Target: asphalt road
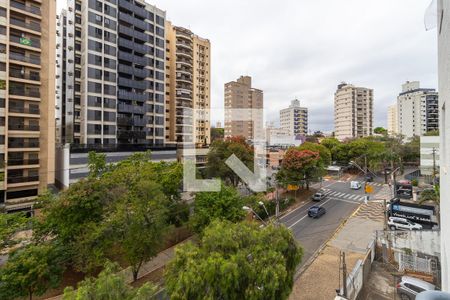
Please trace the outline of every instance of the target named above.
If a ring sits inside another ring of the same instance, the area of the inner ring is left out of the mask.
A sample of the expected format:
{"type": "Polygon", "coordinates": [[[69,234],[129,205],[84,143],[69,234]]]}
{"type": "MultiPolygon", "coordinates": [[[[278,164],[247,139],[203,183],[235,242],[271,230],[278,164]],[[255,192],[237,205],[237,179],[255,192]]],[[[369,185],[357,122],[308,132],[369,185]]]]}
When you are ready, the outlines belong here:
{"type": "MultiPolygon", "coordinates": [[[[321,185],[327,195],[325,199],[319,202],[310,202],[296,209],[281,217],[280,221],[293,232],[294,236],[304,249],[304,255],[301,265],[302,265],[329,239],[342,222],[350,216],[354,211],[364,200],[365,195],[363,189],[357,190],[350,190],[350,182],[334,181],[327,181],[321,185]],[[318,219],[313,219],[307,216],[308,209],[314,205],[322,206],[326,209],[327,213],[318,219]]],[[[381,185],[374,185],[375,193],[381,189],[381,185]]],[[[312,188],[320,189],[320,185],[316,185],[312,188]]]]}

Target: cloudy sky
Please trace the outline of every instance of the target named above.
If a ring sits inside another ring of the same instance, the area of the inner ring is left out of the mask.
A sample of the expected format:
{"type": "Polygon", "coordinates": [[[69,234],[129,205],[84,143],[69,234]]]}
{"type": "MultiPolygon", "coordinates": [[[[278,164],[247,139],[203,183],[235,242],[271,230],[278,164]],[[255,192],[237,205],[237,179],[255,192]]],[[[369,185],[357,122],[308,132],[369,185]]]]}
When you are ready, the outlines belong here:
{"type": "MultiPolygon", "coordinates": [[[[431,0],[283,0],[276,1],[270,0],[147,0],[151,3],[166,11],[168,19],[178,26],[187,27],[202,37],[210,39],[212,46],[212,107],[223,108],[224,83],[234,80],[241,75],[253,76],[253,86],[263,90],[266,120],[278,122],[279,110],[289,105],[290,101],[296,97],[301,101],[301,105],[309,108],[309,130],[333,131],[333,95],[338,83],[343,81],[374,89],[375,125],[386,126],[386,107],[394,102],[403,82],[407,80],[420,80],[423,87],[437,88],[436,30],[426,31],[424,25],[424,14],[431,0]]],[[[222,120],[221,116],[213,116],[213,121],[222,120]]]]}

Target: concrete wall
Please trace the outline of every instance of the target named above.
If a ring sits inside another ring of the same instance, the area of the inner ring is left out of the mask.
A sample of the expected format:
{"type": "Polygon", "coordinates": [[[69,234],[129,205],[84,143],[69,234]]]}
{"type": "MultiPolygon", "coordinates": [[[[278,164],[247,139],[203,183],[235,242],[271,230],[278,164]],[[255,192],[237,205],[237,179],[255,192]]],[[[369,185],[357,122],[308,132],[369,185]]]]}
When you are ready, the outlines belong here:
{"type": "Polygon", "coordinates": [[[450,2],[446,0],[438,0],[438,22],[437,26],[438,36],[438,61],[439,91],[440,97],[439,102],[440,118],[440,134],[441,138],[440,147],[441,154],[440,158],[441,204],[441,256],[442,278],[442,289],[445,291],[450,291],[450,173],[449,175],[450,167],[450,101],[450,2]]]}

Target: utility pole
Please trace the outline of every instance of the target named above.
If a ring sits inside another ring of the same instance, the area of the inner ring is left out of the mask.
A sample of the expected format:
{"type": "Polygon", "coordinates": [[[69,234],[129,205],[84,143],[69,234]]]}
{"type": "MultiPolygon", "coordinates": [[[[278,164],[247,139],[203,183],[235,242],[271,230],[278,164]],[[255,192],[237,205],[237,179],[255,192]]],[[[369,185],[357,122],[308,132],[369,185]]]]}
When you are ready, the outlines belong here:
{"type": "Polygon", "coordinates": [[[345,252],[342,253],[342,257],[343,279],[342,277],[343,283],[343,297],[347,298],[347,268],[345,258],[345,252]]]}
{"type": "Polygon", "coordinates": [[[386,208],[387,206],[386,199],[383,199],[383,207],[384,215],[383,213],[384,217],[384,231],[388,230],[387,229],[387,212],[386,208]]]}
{"type": "Polygon", "coordinates": [[[433,181],[433,186],[435,185],[436,179],[436,149],[434,146],[432,151],[433,159],[433,171],[432,175],[433,181]]]}

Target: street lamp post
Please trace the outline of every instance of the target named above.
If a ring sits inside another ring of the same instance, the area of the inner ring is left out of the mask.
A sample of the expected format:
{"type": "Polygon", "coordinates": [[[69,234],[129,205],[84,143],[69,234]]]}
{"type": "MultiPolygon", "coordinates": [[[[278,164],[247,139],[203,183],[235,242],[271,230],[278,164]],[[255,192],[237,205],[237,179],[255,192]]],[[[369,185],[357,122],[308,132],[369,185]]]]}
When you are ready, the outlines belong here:
{"type": "Polygon", "coordinates": [[[258,204],[263,207],[268,217],[270,217],[270,216],[267,209],[262,201],[259,201],[258,204]]]}

